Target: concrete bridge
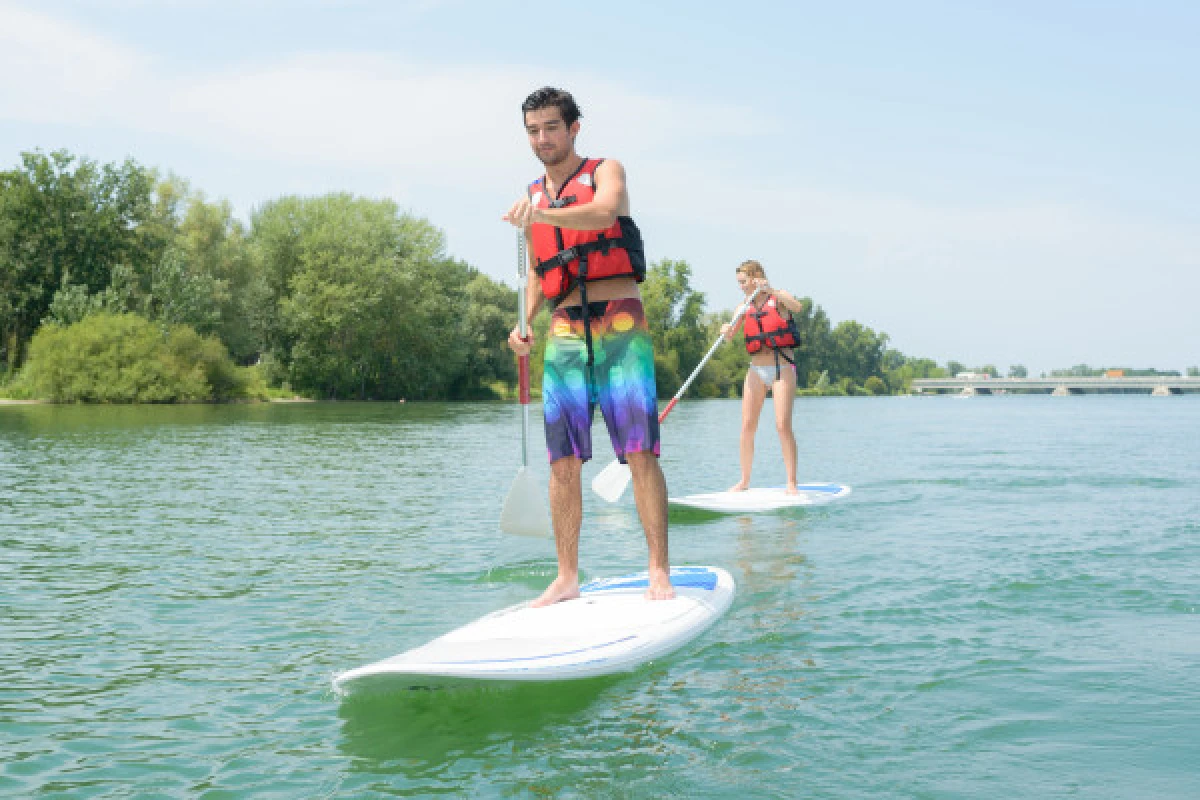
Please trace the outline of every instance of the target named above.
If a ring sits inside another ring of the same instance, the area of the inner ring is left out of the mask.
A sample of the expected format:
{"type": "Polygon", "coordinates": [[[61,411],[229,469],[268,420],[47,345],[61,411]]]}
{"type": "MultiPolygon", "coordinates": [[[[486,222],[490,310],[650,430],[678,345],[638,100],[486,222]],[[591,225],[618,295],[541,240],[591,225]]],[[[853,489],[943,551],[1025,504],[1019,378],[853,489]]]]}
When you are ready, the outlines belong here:
{"type": "Polygon", "coordinates": [[[1200,393],[1200,377],[1131,376],[1127,377],[1058,377],[1036,378],[964,378],[916,379],[911,383],[914,393],[955,393],[965,395],[979,395],[1003,393],[1040,393],[1058,396],[1101,393],[1124,394],[1147,394],[1162,396],[1189,393],[1200,393]]]}

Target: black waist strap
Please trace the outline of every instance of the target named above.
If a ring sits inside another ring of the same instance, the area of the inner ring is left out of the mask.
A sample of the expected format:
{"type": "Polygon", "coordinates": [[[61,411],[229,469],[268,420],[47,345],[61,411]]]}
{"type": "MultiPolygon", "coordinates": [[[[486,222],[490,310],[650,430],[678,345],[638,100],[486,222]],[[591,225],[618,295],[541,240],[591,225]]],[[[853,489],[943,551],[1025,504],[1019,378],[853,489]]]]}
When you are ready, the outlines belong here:
{"type": "Polygon", "coordinates": [[[586,311],[580,306],[573,305],[564,307],[563,311],[571,321],[578,321],[583,319],[585,315],[590,318],[601,317],[607,313],[608,307],[610,301],[595,301],[589,302],[586,311]]]}
{"type": "MultiPolygon", "coordinates": [[[[565,267],[573,261],[580,261],[582,268],[583,261],[589,253],[598,252],[606,256],[613,247],[628,250],[631,246],[640,245],[640,241],[625,237],[615,238],[602,237],[595,241],[588,242],[569,248],[564,249],[534,267],[539,276],[550,270],[565,267]]],[[[585,270],[580,269],[581,277],[585,270]]]]}
{"type": "Polygon", "coordinates": [[[776,371],[776,380],[780,380],[782,376],[782,373],[780,361],[781,356],[786,361],[794,367],[796,362],[784,352],[782,348],[773,348],[776,371]]]}

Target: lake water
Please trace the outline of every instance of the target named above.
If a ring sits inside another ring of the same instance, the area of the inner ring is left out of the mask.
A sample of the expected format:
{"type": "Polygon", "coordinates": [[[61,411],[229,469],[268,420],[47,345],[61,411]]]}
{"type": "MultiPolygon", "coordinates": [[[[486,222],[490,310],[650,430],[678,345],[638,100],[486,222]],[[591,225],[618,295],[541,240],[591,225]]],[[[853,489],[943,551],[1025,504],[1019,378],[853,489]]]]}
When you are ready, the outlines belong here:
{"type": "MultiPolygon", "coordinates": [[[[803,479],[849,483],[855,493],[836,505],[784,515],[673,521],[672,562],[724,565],[740,584],[733,608],[710,632],[674,657],[622,677],[575,684],[341,700],[330,691],[331,674],[411,648],[484,613],[534,596],[555,572],[550,542],[499,534],[498,512],[518,464],[519,411],[512,405],[335,404],[204,407],[0,407],[0,796],[19,797],[347,798],[434,795],[476,797],[1198,797],[1200,786],[1200,396],[801,399],[795,408],[803,479]]],[[[737,481],[738,402],[688,400],[664,424],[664,468],[673,494],[723,489],[737,481]]],[[[630,499],[611,507],[588,493],[581,557],[585,579],[644,569],[645,547],[630,499]]],[[[778,442],[769,421],[760,433],[755,485],[782,483],[778,442]]],[[[530,446],[544,475],[540,424],[530,446]]],[[[602,448],[586,479],[612,459],[602,448]]]]}

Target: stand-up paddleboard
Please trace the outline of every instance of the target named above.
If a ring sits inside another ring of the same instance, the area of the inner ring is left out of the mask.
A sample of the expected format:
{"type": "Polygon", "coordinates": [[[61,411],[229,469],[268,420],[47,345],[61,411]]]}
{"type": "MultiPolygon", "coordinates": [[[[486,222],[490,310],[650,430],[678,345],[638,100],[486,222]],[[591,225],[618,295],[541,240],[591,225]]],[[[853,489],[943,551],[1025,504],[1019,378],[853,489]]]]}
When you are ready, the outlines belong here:
{"type": "Polygon", "coordinates": [[[642,664],[675,651],[708,629],[731,605],[735,591],[734,579],[723,568],[706,567],[673,567],[670,578],[677,596],[669,600],[648,600],[643,596],[649,583],[646,572],[590,582],[580,588],[581,597],[534,609],[526,603],[500,610],[412,650],[335,676],[332,687],[339,693],[433,687],[475,682],[558,681],[594,677],[629,671],[642,664]]]}
{"type": "Polygon", "coordinates": [[[850,486],[832,483],[797,484],[798,493],[793,495],[786,492],[784,487],[752,488],[738,492],[726,491],[669,498],[668,502],[670,506],[706,511],[714,513],[761,513],[796,507],[821,505],[851,494],[850,486]]]}

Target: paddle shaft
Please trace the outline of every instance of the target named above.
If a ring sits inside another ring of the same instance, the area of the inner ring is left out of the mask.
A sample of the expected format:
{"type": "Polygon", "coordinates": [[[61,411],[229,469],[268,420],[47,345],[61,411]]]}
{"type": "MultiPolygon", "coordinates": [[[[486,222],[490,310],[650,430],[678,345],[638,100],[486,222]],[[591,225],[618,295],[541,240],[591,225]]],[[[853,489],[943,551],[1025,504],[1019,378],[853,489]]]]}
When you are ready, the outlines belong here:
{"type": "MultiPolygon", "coordinates": [[[[517,229],[518,277],[518,330],[521,340],[528,340],[528,330],[526,317],[528,264],[526,250],[525,230],[517,229]]],[[[519,401],[522,406],[522,429],[521,446],[523,467],[528,466],[528,451],[527,444],[529,421],[530,385],[529,363],[530,358],[528,353],[518,357],[519,388],[519,401]]]]}
{"type": "MultiPolygon", "coordinates": [[[[666,418],[719,347],[725,335],[720,334],[697,366],[659,416],[660,425],[666,418]]],[[[760,290],[756,288],[752,293],[737,309],[729,324],[734,327],[746,311],[760,290]]]]}

